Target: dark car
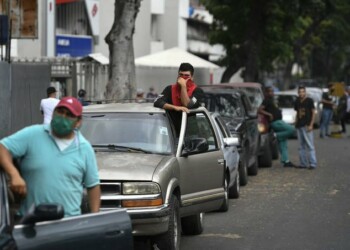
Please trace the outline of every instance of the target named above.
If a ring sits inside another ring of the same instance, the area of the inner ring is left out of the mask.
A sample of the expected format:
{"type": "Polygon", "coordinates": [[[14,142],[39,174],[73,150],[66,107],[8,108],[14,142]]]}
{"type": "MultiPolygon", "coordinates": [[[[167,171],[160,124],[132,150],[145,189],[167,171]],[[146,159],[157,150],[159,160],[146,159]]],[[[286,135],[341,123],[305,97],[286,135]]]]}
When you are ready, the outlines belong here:
{"type": "Polygon", "coordinates": [[[229,91],[223,88],[218,88],[210,86],[201,86],[205,94],[204,102],[206,107],[209,111],[219,113],[222,118],[225,122],[231,133],[232,134],[238,134],[240,141],[239,149],[240,155],[239,174],[241,186],[247,184],[247,175],[256,175],[258,172],[258,159],[259,139],[259,135],[257,121],[257,114],[253,110],[247,95],[242,91],[233,89],[229,91]]]}
{"type": "Polygon", "coordinates": [[[131,229],[131,221],[125,209],[120,209],[108,212],[96,213],[64,218],[64,210],[62,206],[58,204],[40,204],[33,206],[23,218],[19,222],[15,222],[15,213],[18,206],[12,193],[8,188],[5,174],[0,169],[0,249],[33,249],[37,250],[68,249],[133,249],[133,241],[131,229]]]}
{"type": "MultiPolygon", "coordinates": [[[[257,114],[258,118],[258,128],[260,136],[259,140],[258,163],[259,167],[272,167],[272,159],[278,159],[278,152],[277,141],[275,136],[273,132],[269,126],[268,118],[261,114],[257,114]]],[[[253,111],[257,113],[260,106],[264,98],[264,95],[262,90],[262,86],[260,83],[250,82],[241,82],[237,83],[219,84],[209,86],[213,87],[226,89],[229,91],[232,89],[238,89],[245,92],[248,97],[252,107],[253,111]]]]}

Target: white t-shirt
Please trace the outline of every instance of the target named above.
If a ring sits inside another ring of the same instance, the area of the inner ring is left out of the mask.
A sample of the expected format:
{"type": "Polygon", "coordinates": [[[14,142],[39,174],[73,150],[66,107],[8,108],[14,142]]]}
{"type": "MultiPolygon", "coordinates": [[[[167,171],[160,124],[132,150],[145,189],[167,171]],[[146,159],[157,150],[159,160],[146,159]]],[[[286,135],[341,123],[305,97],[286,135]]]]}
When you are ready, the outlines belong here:
{"type": "Polygon", "coordinates": [[[53,112],[56,106],[59,102],[59,99],[54,98],[50,97],[49,98],[43,99],[41,100],[40,109],[42,112],[43,110],[44,118],[44,124],[50,124],[52,117],[53,112]]]}

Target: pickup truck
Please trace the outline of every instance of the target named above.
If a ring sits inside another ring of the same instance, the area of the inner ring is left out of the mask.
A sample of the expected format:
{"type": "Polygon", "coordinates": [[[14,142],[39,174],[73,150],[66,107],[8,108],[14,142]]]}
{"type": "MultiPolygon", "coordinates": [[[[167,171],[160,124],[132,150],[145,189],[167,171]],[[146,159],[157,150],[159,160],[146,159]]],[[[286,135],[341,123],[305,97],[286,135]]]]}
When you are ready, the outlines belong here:
{"type": "MultiPolygon", "coordinates": [[[[112,210],[118,208],[126,208],[132,220],[133,232],[134,236],[149,236],[159,249],[179,249],[181,234],[200,234],[203,229],[203,218],[204,212],[220,210],[224,211],[228,209],[227,201],[228,193],[227,168],[217,131],[214,122],[206,109],[202,107],[182,113],[180,130],[176,129],[169,113],[162,109],[153,107],[153,103],[113,103],[92,105],[85,107],[83,111],[83,123],[81,131],[94,148],[98,162],[102,193],[101,206],[103,210],[112,210]]],[[[227,146],[235,145],[234,140],[226,140],[227,146]]]]}

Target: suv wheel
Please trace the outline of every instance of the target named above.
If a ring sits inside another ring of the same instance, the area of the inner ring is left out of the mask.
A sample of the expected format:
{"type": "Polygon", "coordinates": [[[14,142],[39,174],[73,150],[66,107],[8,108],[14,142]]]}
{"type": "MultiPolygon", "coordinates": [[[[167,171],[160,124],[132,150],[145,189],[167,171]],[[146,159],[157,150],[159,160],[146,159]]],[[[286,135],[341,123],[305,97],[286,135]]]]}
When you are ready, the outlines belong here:
{"type": "Polygon", "coordinates": [[[277,140],[275,140],[271,142],[272,159],[275,160],[279,158],[279,155],[278,144],[277,140]]]}
{"type": "Polygon", "coordinates": [[[156,243],[159,249],[167,249],[176,250],[180,249],[181,229],[181,222],[179,212],[179,203],[178,198],[174,195],[172,195],[170,202],[170,210],[169,227],[168,231],[165,233],[156,237],[156,243]]]}
{"type": "Polygon", "coordinates": [[[204,213],[200,213],[190,216],[184,217],[181,219],[182,231],[184,234],[189,235],[197,235],[202,233],[203,229],[203,221],[204,213]]]}
{"type": "Polygon", "coordinates": [[[264,146],[263,153],[263,154],[258,157],[259,161],[259,167],[271,167],[272,165],[272,155],[271,150],[270,143],[268,143],[264,146]]]}
{"type": "Polygon", "coordinates": [[[235,181],[233,186],[231,188],[230,186],[229,193],[229,198],[239,198],[240,192],[240,182],[239,173],[237,173],[235,181]]]}
{"type": "Polygon", "coordinates": [[[228,180],[228,176],[226,175],[224,182],[224,198],[222,206],[220,207],[218,211],[223,212],[224,212],[228,211],[229,207],[229,195],[228,180]]]}
{"type": "Polygon", "coordinates": [[[253,176],[257,175],[258,171],[258,161],[257,156],[255,156],[255,160],[253,164],[253,165],[248,168],[248,174],[253,176]]]}
{"type": "Polygon", "coordinates": [[[246,160],[245,162],[244,159],[241,159],[239,162],[239,174],[240,184],[241,186],[245,186],[248,182],[248,173],[246,160]]]}

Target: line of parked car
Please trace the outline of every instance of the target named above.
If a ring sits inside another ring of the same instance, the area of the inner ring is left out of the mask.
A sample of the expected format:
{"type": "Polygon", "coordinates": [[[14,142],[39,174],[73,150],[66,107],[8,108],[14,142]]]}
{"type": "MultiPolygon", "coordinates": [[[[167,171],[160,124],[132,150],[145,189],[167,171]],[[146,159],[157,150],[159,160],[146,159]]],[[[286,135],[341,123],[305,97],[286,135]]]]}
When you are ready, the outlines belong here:
{"type": "MultiPolygon", "coordinates": [[[[19,246],[18,249],[95,249],[99,246],[108,249],[113,246],[117,249],[127,249],[132,247],[132,236],[146,236],[161,249],[180,249],[181,234],[195,235],[202,233],[204,213],[212,211],[226,212],[229,208],[230,198],[239,198],[240,188],[248,183],[248,175],[257,175],[259,167],[271,167],[273,159],[278,157],[276,141],[265,118],[256,113],[264,97],[259,83],[239,83],[201,86],[205,94],[204,106],[182,114],[180,128],[175,127],[171,117],[165,110],[154,108],[152,103],[118,103],[91,105],[84,108],[81,131],[93,146],[98,162],[101,185],[101,213],[80,215],[74,218],[62,218],[63,214],[59,205],[40,205],[28,214],[30,219],[14,226],[11,220],[11,201],[9,197],[5,178],[1,172],[0,185],[1,235],[9,235],[0,239],[0,246],[19,246]],[[71,231],[78,227],[80,232],[71,231]]],[[[82,205],[84,212],[88,212],[85,199],[82,205]]]]}
{"type": "Polygon", "coordinates": [[[95,150],[98,162],[102,193],[101,200],[101,210],[106,211],[125,207],[132,221],[132,231],[134,236],[146,236],[161,249],[180,249],[181,234],[195,235],[203,232],[203,218],[206,211],[228,211],[230,198],[239,198],[240,186],[248,184],[248,175],[257,175],[259,166],[271,167],[273,158],[278,157],[275,138],[268,128],[268,123],[256,113],[263,99],[261,85],[256,83],[246,85],[233,84],[201,86],[205,94],[203,107],[182,113],[180,128],[175,127],[171,117],[165,110],[154,108],[152,103],[120,103],[93,105],[84,108],[84,122],[81,131],[90,142],[95,150]]]}

